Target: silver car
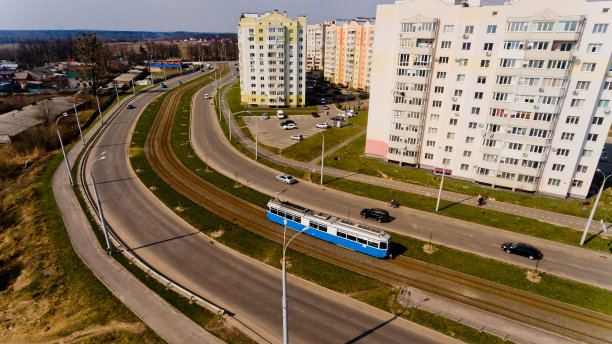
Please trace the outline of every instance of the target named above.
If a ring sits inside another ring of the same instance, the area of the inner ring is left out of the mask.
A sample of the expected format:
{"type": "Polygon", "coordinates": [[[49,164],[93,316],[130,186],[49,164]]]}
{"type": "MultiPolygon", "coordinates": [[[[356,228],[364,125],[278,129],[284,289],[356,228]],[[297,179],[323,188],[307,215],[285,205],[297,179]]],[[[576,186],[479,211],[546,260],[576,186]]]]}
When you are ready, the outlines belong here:
{"type": "Polygon", "coordinates": [[[281,174],[283,175],[278,175],[277,174],[276,179],[287,184],[292,184],[297,183],[297,180],[290,175],[288,174],[281,174]]]}

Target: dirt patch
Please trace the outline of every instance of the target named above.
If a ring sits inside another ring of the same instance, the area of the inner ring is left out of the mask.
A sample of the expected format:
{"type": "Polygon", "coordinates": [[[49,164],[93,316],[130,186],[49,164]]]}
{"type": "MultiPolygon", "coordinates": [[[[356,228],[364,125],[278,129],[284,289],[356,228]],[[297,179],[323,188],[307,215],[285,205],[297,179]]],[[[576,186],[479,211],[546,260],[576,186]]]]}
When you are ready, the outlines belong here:
{"type": "Polygon", "coordinates": [[[527,273],[527,279],[531,282],[535,283],[539,283],[541,280],[541,275],[532,270],[528,270],[527,273]]]}
{"type": "Polygon", "coordinates": [[[214,238],[218,238],[222,236],[224,233],[224,232],[221,228],[220,230],[210,233],[210,237],[214,238]]]}
{"type": "Polygon", "coordinates": [[[428,254],[432,254],[436,252],[438,249],[433,245],[429,244],[425,244],[423,247],[423,251],[428,254]]]}

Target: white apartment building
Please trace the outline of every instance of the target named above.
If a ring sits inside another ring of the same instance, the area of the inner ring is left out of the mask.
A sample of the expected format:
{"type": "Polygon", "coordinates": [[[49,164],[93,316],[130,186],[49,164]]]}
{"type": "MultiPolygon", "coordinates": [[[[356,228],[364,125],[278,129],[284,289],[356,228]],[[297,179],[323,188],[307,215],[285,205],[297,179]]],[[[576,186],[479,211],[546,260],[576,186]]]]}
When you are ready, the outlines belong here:
{"type": "Polygon", "coordinates": [[[412,0],[377,6],[377,10],[366,155],[441,172],[443,167],[453,177],[491,185],[563,197],[569,196],[583,198],[587,196],[612,119],[609,102],[612,97],[612,1],[589,2],[581,0],[510,1],[505,5],[479,6],[478,1],[458,5],[448,0],[412,0]]]}
{"type": "Polygon", "coordinates": [[[306,71],[319,70],[324,70],[324,57],[325,35],[325,29],[331,22],[323,22],[325,23],[311,24],[307,25],[307,43],[306,47],[307,51],[306,58],[306,71]]]}
{"type": "Polygon", "coordinates": [[[305,106],[306,37],[306,17],[291,19],[276,11],[261,13],[243,13],[240,19],[238,27],[238,38],[241,98],[242,103],[261,106],[287,106],[292,107],[305,106]]]}

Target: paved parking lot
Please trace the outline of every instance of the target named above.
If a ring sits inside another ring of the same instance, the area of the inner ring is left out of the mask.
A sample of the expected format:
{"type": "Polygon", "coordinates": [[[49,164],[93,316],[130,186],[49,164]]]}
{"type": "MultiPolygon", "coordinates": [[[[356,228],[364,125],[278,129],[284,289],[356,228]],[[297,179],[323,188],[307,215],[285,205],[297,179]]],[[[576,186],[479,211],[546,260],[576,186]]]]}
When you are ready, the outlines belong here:
{"type": "Polygon", "coordinates": [[[276,117],[276,111],[269,111],[270,119],[264,120],[262,116],[242,116],[254,138],[257,125],[258,137],[259,142],[269,146],[280,148],[284,148],[298,142],[291,139],[291,135],[297,134],[301,134],[304,139],[326,129],[319,129],[314,126],[318,123],[329,122],[329,119],[339,112],[330,104],[329,115],[327,115],[327,110],[323,110],[320,106],[318,112],[320,117],[316,118],[309,115],[294,115],[282,120],[276,117]],[[289,119],[293,120],[298,129],[288,130],[281,129],[280,123],[289,119]]]}

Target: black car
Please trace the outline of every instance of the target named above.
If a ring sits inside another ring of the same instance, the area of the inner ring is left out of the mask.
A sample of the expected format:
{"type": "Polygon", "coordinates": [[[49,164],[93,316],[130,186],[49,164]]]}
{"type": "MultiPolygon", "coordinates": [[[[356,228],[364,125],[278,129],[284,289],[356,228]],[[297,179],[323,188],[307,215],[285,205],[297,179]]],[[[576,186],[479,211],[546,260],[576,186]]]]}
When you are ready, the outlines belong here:
{"type": "Polygon", "coordinates": [[[370,218],[378,221],[379,222],[385,222],[389,221],[389,214],[387,210],[376,208],[367,208],[362,210],[360,214],[362,218],[370,218]]]}
{"type": "Polygon", "coordinates": [[[543,255],[539,250],[529,245],[523,243],[517,242],[508,242],[502,244],[501,247],[506,253],[511,253],[527,257],[532,260],[537,259],[542,259],[543,255]]]}
{"type": "Polygon", "coordinates": [[[294,124],[296,123],[292,120],[287,120],[282,122],[281,121],[280,126],[284,126],[290,124],[294,124]]]}

